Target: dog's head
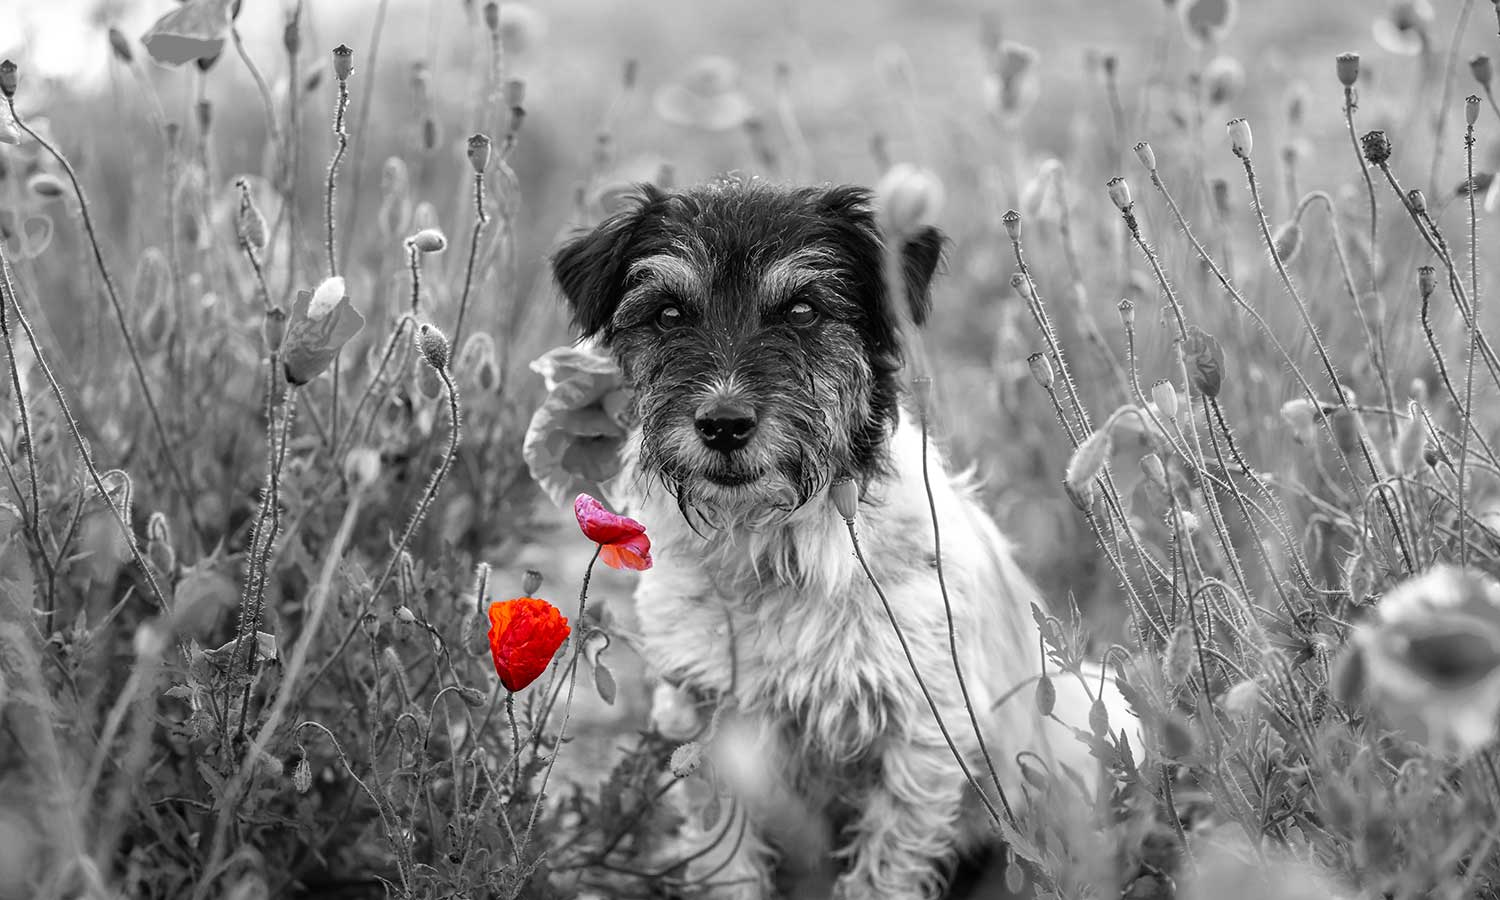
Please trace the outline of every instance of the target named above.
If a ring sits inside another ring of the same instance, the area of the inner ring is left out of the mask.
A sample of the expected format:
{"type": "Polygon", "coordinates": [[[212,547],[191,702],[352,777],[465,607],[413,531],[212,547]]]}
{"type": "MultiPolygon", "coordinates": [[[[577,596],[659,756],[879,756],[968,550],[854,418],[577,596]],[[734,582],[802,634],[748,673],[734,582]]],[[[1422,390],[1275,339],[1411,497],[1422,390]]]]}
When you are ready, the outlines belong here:
{"type": "MultiPolygon", "coordinates": [[[[709,522],[755,518],[799,508],[842,473],[862,475],[878,470],[898,411],[899,325],[887,296],[882,242],[867,190],[854,187],[784,189],[758,183],[724,182],[674,194],[643,186],[631,207],[563,245],[553,259],[554,272],[583,337],[596,337],[613,353],[635,392],[641,424],[640,462],[645,472],[659,477],[686,511],[696,508],[709,522]]],[[[929,284],[941,254],[942,236],[926,227],[901,247],[900,271],[913,320],[921,325],[930,307],[929,284]]]]}

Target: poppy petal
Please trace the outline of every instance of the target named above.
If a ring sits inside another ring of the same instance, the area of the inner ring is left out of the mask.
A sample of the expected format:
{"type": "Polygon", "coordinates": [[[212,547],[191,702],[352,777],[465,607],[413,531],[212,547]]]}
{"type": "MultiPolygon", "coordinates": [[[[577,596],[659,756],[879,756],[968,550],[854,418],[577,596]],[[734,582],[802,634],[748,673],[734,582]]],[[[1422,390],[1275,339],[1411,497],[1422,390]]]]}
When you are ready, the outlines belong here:
{"type": "Polygon", "coordinates": [[[574,503],[575,516],[584,535],[592,541],[601,545],[618,543],[625,540],[645,533],[645,526],[633,519],[610,512],[595,498],[586,494],[579,494],[574,503]]]}
{"type": "Polygon", "coordinates": [[[644,533],[616,543],[600,545],[600,560],[613,569],[644,571],[652,566],[649,538],[644,533]]]}

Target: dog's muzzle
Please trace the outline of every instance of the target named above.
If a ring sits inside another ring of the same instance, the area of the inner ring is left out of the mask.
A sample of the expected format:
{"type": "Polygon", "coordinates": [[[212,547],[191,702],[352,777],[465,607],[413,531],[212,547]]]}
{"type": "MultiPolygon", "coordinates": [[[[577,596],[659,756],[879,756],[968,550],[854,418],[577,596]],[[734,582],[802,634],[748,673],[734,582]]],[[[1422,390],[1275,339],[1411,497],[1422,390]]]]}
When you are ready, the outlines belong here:
{"type": "Polygon", "coordinates": [[[695,428],[702,443],[710,449],[727,455],[743,448],[748,444],[757,427],[757,419],[754,409],[747,404],[737,401],[720,399],[708,403],[699,408],[695,417],[695,428]]]}

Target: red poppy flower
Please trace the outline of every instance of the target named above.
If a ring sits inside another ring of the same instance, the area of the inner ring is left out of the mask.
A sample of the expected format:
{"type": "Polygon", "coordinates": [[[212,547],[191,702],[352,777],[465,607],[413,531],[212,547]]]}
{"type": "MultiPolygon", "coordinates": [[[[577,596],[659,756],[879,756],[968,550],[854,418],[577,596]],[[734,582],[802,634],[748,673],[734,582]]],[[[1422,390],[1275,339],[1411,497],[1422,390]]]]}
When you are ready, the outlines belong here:
{"type": "Polygon", "coordinates": [[[559,648],[571,633],[568,621],[552,604],[539,598],[522,597],[491,604],[489,608],[490,627],[488,635],[495,667],[503,685],[512,692],[523,690],[545,671],[559,648]]]}
{"type": "Polygon", "coordinates": [[[574,509],[579,525],[585,536],[600,546],[599,558],[608,566],[618,569],[644,570],[651,568],[650,540],[645,531],[645,526],[633,519],[610,512],[595,498],[587,494],[579,494],[575,500],[574,509]]]}

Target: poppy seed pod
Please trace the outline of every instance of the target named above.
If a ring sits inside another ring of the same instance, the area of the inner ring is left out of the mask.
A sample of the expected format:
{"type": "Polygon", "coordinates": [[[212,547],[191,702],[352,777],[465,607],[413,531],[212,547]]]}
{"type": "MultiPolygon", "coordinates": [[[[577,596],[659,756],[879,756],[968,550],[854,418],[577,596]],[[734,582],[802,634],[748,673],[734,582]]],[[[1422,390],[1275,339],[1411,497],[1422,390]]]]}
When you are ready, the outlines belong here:
{"type": "Polygon", "coordinates": [[[469,138],[467,144],[467,155],[475,174],[482,174],[488,165],[492,147],[491,139],[487,135],[480,133],[476,133],[469,138]]]}
{"type": "Polygon", "coordinates": [[[1020,234],[1021,216],[1019,212],[1013,209],[1009,209],[1002,215],[1002,223],[1005,228],[1009,238],[1013,243],[1019,240],[1020,234]]]}
{"type": "Polygon", "coordinates": [[[1162,379],[1154,383],[1151,389],[1151,397],[1161,414],[1173,420],[1178,414],[1178,396],[1176,390],[1169,381],[1162,379]]]}
{"type": "Polygon", "coordinates": [[[267,311],[263,324],[262,331],[266,344],[271,353],[279,352],[286,330],[287,312],[278,306],[267,311]]]}
{"type": "Polygon", "coordinates": [[[1054,382],[1055,375],[1051,360],[1043,353],[1037,352],[1028,356],[1028,365],[1035,380],[1044,390],[1050,390],[1054,382]]]}
{"type": "Polygon", "coordinates": [[[1418,283],[1420,296],[1424,300],[1428,299],[1436,288],[1436,272],[1434,267],[1430,265],[1424,265],[1418,268],[1418,283]]]}
{"type": "Polygon", "coordinates": [[[1406,195],[1406,201],[1409,208],[1416,214],[1421,215],[1427,212],[1427,204],[1424,193],[1419,189],[1410,189],[1406,195]]]}
{"type": "Polygon", "coordinates": [[[352,59],[353,50],[346,45],[341,44],[332,51],[334,73],[340,82],[346,82],[353,70],[352,59]]]}
{"type": "Polygon", "coordinates": [[[1481,53],[1473,57],[1470,61],[1471,72],[1477,81],[1482,85],[1488,87],[1493,77],[1493,69],[1490,57],[1486,54],[1481,53]]]}
{"type": "Polygon", "coordinates": [[[1353,52],[1347,52],[1336,55],[1336,70],[1339,81],[1346,87],[1352,87],[1357,81],[1360,70],[1360,54],[1353,52]]]}
{"type": "Polygon", "coordinates": [[[1248,119],[1243,117],[1229,120],[1226,126],[1232,149],[1235,155],[1246,159],[1251,155],[1253,147],[1253,137],[1248,119]]]}
{"type": "Polygon", "coordinates": [[[1149,171],[1156,172],[1157,164],[1153,149],[1148,141],[1141,141],[1134,145],[1134,151],[1144,167],[1149,171]]]}
{"type": "Polygon", "coordinates": [[[839,515],[848,523],[852,524],[857,514],[859,487],[851,477],[843,477],[834,481],[830,488],[830,496],[839,515]]]}
{"type": "Polygon", "coordinates": [[[1132,207],[1133,203],[1128,183],[1123,177],[1117,176],[1108,181],[1106,185],[1109,198],[1121,211],[1127,211],[1132,207]]]}
{"type": "Polygon", "coordinates": [[[1118,302],[1117,308],[1123,325],[1127,330],[1133,327],[1135,320],[1135,304],[1128,298],[1123,298],[1118,302]]]}
{"type": "Polygon", "coordinates": [[[447,241],[443,232],[436,228],[424,228],[408,238],[408,242],[418,250],[424,253],[436,253],[441,252],[447,247],[447,241]]]}
{"type": "Polygon", "coordinates": [[[880,222],[886,231],[899,238],[904,238],[929,225],[936,219],[943,205],[944,193],[940,180],[930,171],[913,165],[902,163],[894,166],[883,176],[875,189],[880,222]]]}
{"type": "Polygon", "coordinates": [[[433,368],[442,371],[447,369],[449,362],[449,354],[448,341],[441,331],[435,326],[428,323],[420,326],[418,339],[419,347],[424,357],[433,368]]]}
{"type": "Polygon", "coordinates": [[[1390,141],[1385,132],[1381,130],[1372,130],[1361,137],[1361,145],[1364,157],[1370,163],[1374,165],[1382,165],[1388,161],[1391,155],[1392,149],[1390,141]]]}
{"type": "Polygon", "coordinates": [[[1481,101],[1480,97],[1471,94],[1466,98],[1465,105],[1465,114],[1466,124],[1471,128],[1476,124],[1480,113],[1481,101]]]}

